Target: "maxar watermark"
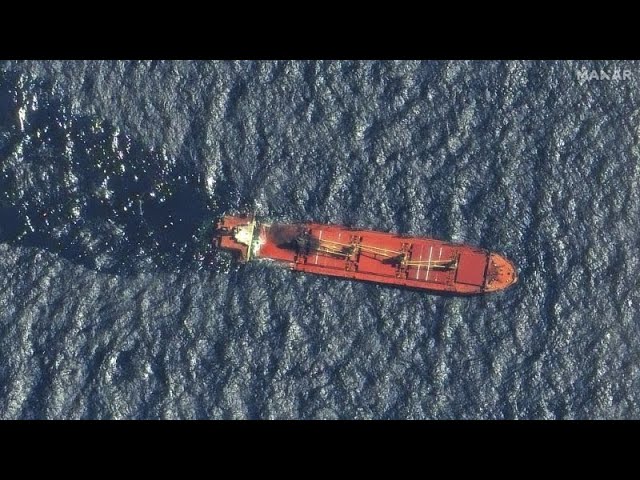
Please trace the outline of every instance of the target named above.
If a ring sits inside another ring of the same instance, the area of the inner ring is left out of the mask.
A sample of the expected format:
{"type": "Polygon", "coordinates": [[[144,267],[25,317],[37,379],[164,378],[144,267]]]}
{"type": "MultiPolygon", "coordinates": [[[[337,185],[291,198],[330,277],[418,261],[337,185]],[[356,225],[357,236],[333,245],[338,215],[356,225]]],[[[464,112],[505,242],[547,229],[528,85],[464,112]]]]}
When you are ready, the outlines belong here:
{"type": "Polygon", "coordinates": [[[582,69],[576,71],[578,82],[583,83],[589,81],[615,81],[632,80],[632,74],[631,70],[614,68],[615,69],[593,69],[589,70],[583,67],[582,69]]]}

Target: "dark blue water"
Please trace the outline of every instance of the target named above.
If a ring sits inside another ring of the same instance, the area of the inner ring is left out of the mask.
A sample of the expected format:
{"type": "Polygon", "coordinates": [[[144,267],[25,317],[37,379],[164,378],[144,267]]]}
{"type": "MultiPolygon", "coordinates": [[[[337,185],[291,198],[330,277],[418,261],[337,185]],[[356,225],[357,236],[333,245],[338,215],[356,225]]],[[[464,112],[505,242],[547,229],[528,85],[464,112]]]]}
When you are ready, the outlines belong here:
{"type": "Polygon", "coordinates": [[[634,62],[8,62],[0,63],[0,418],[639,418],[640,412],[638,248],[640,244],[640,102],[640,64],[634,62]],[[519,266],[520,284],[504,293],[474,298],[440,297],[424,293],[298,274],[262,262],[238,266],[208,245],[212,221],[223,212],[253,211],[271,220],[331,222],[467,242],[504,253],[519,266]],[[578,69],[630,69],[630,80],[578,80],[578,69]]]}

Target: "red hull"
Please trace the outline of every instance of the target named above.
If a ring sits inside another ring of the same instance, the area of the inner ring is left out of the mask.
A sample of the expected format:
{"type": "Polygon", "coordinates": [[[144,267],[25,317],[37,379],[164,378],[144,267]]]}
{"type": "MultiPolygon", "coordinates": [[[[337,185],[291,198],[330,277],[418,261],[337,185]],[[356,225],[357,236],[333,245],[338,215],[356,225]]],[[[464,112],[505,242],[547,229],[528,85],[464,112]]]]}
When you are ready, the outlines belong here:
{"type": "Polygon", "coordinates": [[[501,255],[471,246],[450,243],[430,238],[412,237],[374,231],[354,229],[333,225],[311,223],[301,224],[259,224],[250,217],[224,216],[219,223],[215,241],[220,248],[238,252],[243,262],[255,258],[271,259],[288,265],[294,270],[312,273],[426,290],[433,292],[445,292],[459,294],[476,294],[501,290],[517,282],[517,275],[513,264],[501,255]]]}

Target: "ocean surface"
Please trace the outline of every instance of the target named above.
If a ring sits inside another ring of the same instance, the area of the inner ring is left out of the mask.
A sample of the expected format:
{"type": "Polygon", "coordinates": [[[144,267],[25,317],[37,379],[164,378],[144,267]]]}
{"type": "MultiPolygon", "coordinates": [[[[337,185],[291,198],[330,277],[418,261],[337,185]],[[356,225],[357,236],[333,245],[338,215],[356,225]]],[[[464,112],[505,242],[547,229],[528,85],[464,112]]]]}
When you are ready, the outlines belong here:
{"type": "Polygon", "coordinates": [[[23,419],[476,419],[640,418],[640,292],[638,279],[640,236],[640,62],[325,61],[183,61],[5,61],[0,63],[0,419],[23,419]],[[210,246],[211,224],[220,214],[252,211],[267,220],[328,222],[466,242],[501,252],[518,264],[520,282],[506,292],[478,297],[445,297],[384,286],[298,274],[262,261],[240,266],[210,246]],[[627,79],[613,79],[615,69],[628,70],[627,79]]]}

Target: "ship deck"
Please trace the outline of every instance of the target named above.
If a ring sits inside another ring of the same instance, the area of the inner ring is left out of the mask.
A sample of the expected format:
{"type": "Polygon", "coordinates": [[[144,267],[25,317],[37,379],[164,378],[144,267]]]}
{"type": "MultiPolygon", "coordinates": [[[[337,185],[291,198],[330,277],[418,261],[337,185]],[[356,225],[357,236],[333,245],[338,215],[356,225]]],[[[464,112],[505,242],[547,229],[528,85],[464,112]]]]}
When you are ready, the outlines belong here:
{"type": "Polygon", "coordinates": [[[301,225],[293,230],[291,225],[261,225],[259,233],[260,245],[254,256],[287,262],[295,270],[326,275],[385,283],[415,288],[465,293],[480,293],[484,290],[489,259],[489,251],[428,238],[402,236],[394,234],[367,230],[355,230],[337,226],[312,223],[301,225]],[[286,228],[293,235],[305,234],[306,242],[311,248],[301,248],[287,240],[286,228]]]}

